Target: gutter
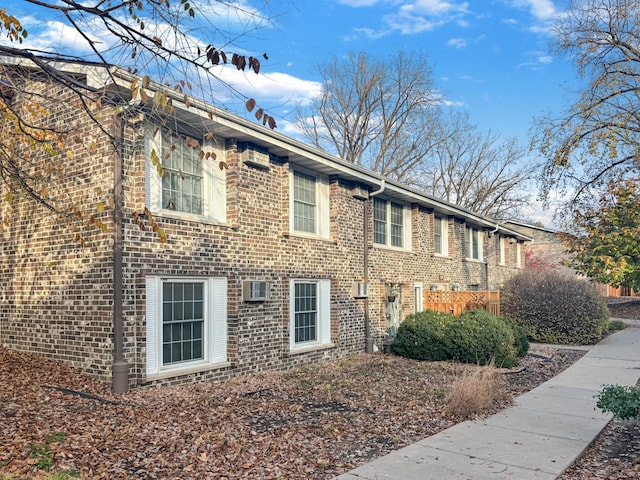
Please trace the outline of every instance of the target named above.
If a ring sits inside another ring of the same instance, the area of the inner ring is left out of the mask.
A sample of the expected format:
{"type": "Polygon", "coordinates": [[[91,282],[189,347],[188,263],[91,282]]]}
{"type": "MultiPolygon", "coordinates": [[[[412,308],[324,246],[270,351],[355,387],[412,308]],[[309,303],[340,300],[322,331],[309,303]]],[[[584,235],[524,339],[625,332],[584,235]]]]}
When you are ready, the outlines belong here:
{"type": "MultiPolygon", "coordinates": [[[[369,227],[368,229],[372,198],[385,190],[385,180],[381,179],[379,190],[370,193],[364,203],[363,214],[363,259],[364,281],[368,286],[369,280],[369,262],[368,245],[369,227]]],[[[369,300],[368,295],[364,300],[365,339],[365,353],[373,353],[374,340],[371,335],[370,315],[369,306],[369,300]]]]}

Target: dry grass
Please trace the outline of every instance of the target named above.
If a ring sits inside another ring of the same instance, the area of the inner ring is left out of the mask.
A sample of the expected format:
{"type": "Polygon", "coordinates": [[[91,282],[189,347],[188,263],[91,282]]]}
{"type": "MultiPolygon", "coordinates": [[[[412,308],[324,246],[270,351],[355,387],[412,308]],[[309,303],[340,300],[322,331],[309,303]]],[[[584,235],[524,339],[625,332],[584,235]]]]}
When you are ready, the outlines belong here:
{"type": "Polygon", "coordinates": [[[464,370],[453,383],[446,399],[445,412],[449,415],[460,418],[471,418],[488,411],[496,404],[507,402],[511,399],[505,386],[505,380],[493,363],[484,367],[464,370]]]}

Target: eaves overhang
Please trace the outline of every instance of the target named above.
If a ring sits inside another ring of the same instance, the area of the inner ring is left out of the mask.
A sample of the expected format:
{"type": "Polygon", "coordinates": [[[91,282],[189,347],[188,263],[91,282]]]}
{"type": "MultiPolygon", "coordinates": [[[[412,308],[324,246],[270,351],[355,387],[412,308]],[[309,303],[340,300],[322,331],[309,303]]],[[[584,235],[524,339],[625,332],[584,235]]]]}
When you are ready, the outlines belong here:
{"type": "MultiPolygon", "coordinates": [[[[384,196],[392,200],[421,206],[443,215],[458,217],[475,226],[510,236],[522,241],[530,241],[531,238],[517,231],[498,224],[495,220],[478,214],[472,211],[437,198],[360,166],[356,165],[309,145],[280,133],[260,124],[196,98],[151,81],[148,88],[151,93],[162,90],[171,100],[173,109],[171,114],[175,119],[188,125],[205,129],[221,136],[253,143],[266,149],[272,154],[287,159],[290,163],[301,166],[331,177],[333,176],[365,187],[370,191],[376,191],[384,184],[384,196]]],[[[97,90],[104,90],[129,105],[135,104],[132,94],[131,85],[136,79],[140,81],[140,76],[116,66],[107,67],[89,62],[61,62],[54,62],[54,66],[66,72],[85,76],[88,87],[97,90]]],[[[27,60],[4,56],[0,59],[1,63],[11,64],[23,67],[38,68],[36,64],[27,60]]]]}

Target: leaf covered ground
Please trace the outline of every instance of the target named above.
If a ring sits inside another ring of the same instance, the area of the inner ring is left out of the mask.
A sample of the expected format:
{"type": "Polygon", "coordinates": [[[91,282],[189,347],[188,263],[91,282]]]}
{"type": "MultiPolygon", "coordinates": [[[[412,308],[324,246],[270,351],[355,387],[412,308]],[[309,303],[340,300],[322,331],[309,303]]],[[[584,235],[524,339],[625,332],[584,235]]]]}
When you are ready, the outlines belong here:
{"type": "MultiPolygon", "coordinates": [[[[37,356],[0,348],[0,479],[49,478],[52,472],[65,472],[69,478],[98,479],[178,478],[183,479],[328,479],[386,453],[433,434],[461,420],[444,413],[445,399],[453,381],[470,367],[448,362],[418,362],[390,355],[356,355],[340,361],[283,372],[267,372],[217,383],[203,383],[172,387],[139,388],[122,395],[111,394],[109,385],[93,380],[68,367],[37,356]]],[[[558,374],[582,353],[558,350],[550,358],[549,351],[524,358],[520,369],[502,374],[502,388],[515,396],[558,374]]],[[[504,407],[508,400],[491,406],[487,413],[504,407]]]]}

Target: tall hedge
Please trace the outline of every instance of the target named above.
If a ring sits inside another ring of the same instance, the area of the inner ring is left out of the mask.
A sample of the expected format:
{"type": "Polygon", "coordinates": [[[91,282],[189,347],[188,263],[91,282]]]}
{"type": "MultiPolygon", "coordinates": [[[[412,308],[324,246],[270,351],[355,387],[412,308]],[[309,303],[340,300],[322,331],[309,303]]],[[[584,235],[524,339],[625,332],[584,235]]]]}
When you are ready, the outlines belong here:
{"type": "Polygon", "coordinates": [[[505,285],[501,297],[501,313],[522,327],[530,338],[535,341],[560,344],[593,344],[600,340],[608,324],[609,313],[604,301],[587,280],[555,271],[542,271],[526,270],[511,278],[505,285]]]}

